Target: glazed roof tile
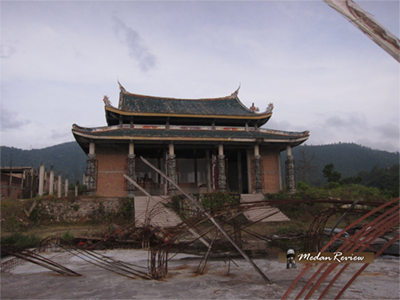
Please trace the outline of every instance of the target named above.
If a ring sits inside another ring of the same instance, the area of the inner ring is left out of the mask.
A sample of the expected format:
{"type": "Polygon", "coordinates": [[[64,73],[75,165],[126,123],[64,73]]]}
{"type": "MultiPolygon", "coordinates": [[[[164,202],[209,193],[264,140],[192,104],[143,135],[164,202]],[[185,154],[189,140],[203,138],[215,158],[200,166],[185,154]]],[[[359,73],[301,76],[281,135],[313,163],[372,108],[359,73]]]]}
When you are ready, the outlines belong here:
{"type": "Polygon", "coordinates": [[[128,92],[120,85],[120,97],[118,109],[123,111],[139,113],[171,114],[182,115],[196,115],[247,116],[254,116],[268,114],[272,112],[271,107],[268,107],[265,113],[258,113],[242,104],[238,97],[238,90],[237,90],[229,96],[218,98],[192,99],[183,99],[162,97],[148,96],[130,93],[128,92]]]}

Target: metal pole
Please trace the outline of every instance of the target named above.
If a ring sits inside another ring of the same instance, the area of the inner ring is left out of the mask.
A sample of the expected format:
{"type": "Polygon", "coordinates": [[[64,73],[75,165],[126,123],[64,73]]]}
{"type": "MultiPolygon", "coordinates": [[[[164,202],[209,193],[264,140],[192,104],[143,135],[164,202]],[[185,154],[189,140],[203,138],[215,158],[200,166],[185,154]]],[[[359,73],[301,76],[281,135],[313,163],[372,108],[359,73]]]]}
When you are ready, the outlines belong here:
{"type": "MultiPolygon", "coordinates": [[[[151,198],[152,198],[152,196],[138,184],[135,181],[125,174],[123,174],[124,177],[136,187],[143,193],[147,196],[151,198]]],[[[206,246],[210,248],[211,246],[209,243],[196,232],[191,228],[189,228],[189,232],[190,232],[194,235],[206,246]]],[[[164,211],[170,214],[167,209],[164,211]]]]}
{"type": "Polygon", "coordinates": [[[199,204],[191,197],[182,190],[173,180],[166,176],[163,172],[159,170],[150,163],[145,159],[141,157],[142,161],[156,171],[173,185],[181,192],[187,197],[187,199],[209,218],[214,224],[221,232],[231,243],[238,251],[250,264],[262,277],[268,284],[271,284],[271,282],[268,278],[254,263],[247,255],[234,241],[223,228],[210,214],[206,212],[204,208],[199,204]]]}

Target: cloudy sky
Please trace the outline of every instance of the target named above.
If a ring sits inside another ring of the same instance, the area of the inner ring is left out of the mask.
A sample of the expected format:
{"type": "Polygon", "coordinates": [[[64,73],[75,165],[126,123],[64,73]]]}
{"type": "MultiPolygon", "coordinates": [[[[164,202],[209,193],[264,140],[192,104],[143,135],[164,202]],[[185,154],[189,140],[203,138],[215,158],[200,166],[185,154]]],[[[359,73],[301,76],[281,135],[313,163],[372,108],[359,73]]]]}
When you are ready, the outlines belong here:
{"type": "MultiPolygon", "coordinates": [[[[249,107],[253,102],[263,112],[271,101],[275,105],[273,118],[263,127],[291,131],[309,130],[312,134],[306,144],[313,145],[343,142],[352,142],[373,148],[394,152],[399,150],[399,64],[342,16],[322,1],[75,1],[2,1],[1,5],[1,145],[26,149],[46,147],[74,140],[70,130],[73,123],[86,127],[106,126],[104,110],[103,96],[108,95],[112,103],[117,107],[118,79],[127,91],[140,94],[190,99],[228,96],[240,86],[239,99],[249,107]]],[[[395,35],[399,36],[399,1],[356,1],[359,5],[395,35]]]]}

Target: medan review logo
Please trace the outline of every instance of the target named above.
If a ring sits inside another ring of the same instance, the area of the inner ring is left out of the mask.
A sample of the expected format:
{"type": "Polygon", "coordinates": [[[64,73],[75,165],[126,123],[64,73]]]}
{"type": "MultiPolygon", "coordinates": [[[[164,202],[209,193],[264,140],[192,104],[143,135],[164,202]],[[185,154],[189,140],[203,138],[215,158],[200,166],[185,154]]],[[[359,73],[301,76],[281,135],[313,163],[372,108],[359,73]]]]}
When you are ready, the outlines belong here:
{"type": "Polygon", "coordinates": [[[288,249],[286,253],[284,252],[278,252],[278,263],[287,263],[287,269],[293,268],[291,269],[297,268],[297,264],[318,263],[338,263],[336,264],[345,263],[374,263],[374,252],[309,252],[300,252],[296,253],[294,249],[288,249]]]}

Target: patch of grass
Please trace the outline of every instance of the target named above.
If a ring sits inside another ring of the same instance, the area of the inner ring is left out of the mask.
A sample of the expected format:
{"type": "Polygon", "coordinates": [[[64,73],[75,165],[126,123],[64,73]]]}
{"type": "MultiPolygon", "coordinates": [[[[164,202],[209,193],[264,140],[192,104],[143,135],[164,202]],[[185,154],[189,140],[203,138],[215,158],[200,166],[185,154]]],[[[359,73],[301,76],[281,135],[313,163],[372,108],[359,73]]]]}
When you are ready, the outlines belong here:
{"type": "Polygon", "coordinates": [[[17,232],[9,236],[3,237],[1,237],[1,244],[2,246],[11,247],[15,247],[21,250],[29,248],[33,248],[37,247],[40,243],[41,239],[38,237],[34,235],[25,235],[19,232],[17,232]]]}
{"type": "Polygon", "coordinates": [[[307,229],[305,225],[302,221],[290,221],[292,222],[288,222],[282,225],[277,226],[277,228],[276,229],[278,234],[286,235],[287,234],[294,234],[303,233],[308,230],[307,229]]]}

